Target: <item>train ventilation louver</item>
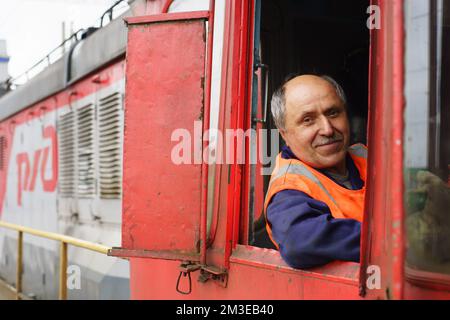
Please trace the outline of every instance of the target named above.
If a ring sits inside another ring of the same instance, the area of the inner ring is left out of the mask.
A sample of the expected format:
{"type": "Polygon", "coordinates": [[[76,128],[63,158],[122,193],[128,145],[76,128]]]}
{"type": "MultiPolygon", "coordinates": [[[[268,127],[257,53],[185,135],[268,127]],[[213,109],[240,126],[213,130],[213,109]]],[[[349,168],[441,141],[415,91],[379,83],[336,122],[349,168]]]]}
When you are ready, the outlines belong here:
{"type": "Polygon", "coordinates": [[[58,124],[58,139],[59,143],[58,147],[59,153],[59,194],[65,197],[72,197],[74,194],[75,182],[75,116],[73,111],[69,111],[69,112],[59,117],[58,124]]]}
{"type": "Polygon", "coordinates": [[[95,194],[95,176],[94,172],[95,168],[94,163],[94,135],[95,113],[94,104],[90,104],[79,109],[77,113],[77,152],[78,174],[77,181],[78,179],[77,189],[77,193],[80,198],[93,197],[95,194]]]}
{"type": "Polygon", "coordinates": [[[121,123],[122,97],[120,93],[114,93],[101,99],[99,105],[99,158],[100,166],[99,170],[100,178],[100,197],[106,199],[119,199],[121,196],[121,123]]]}

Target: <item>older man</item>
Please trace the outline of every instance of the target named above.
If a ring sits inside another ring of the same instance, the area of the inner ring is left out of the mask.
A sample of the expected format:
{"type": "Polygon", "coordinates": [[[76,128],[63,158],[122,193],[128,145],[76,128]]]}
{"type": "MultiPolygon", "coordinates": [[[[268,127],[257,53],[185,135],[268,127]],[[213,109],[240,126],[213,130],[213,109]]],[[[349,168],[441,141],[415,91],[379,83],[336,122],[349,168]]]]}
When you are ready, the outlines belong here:
{"type": "Polygon", "coordinates": [[[278,156],[276,165],[272,175],[264,206],[269,236],[287,263],[294,268],[307,268],[325,264],[334,260],[343,260],[359,262],[360,250],[360,231],[364,205],[367,148],[360,144],[349,146],[350,129],[347,114],[345,94],[340,86],[332,79],[326,76],[302,75],[287,81],[274,93],[271,106],[274,119],[286,145],[278,156]]]}

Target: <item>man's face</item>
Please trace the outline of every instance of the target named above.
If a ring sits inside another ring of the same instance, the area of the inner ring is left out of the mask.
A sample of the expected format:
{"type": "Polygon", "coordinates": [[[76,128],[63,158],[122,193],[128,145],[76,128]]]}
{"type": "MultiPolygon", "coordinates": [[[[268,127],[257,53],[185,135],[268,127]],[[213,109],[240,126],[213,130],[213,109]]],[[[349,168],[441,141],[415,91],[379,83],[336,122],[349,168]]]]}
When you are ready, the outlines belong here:
{"type": "Polygon", "coordinates": [[[345,158],[349,144],[349,124],[345,106],[337,94],[335,88],[325,80],[315,76],[303,76],[290,80],[285,87],[286,111],[285,126],[284,130],[279,130],[282,136],[295,155],[301,160],[311,166],[318,169],[325,169],[339,173],[345,173],[345,158]]]}

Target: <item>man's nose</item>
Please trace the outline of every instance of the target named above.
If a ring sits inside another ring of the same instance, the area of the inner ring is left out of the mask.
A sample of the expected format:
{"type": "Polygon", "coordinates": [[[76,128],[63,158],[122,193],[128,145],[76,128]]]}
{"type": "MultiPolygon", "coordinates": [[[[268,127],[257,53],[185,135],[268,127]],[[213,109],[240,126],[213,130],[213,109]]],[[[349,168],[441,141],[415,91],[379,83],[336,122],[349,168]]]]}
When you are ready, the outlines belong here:
{"type": "Polygon", "coordinates": [[[324,136],[333,136],[334,132],[333,126],[332,125],[329,119],[325,116],[321,117],[319,132],[319,134],[320,134],[324,136]]]}

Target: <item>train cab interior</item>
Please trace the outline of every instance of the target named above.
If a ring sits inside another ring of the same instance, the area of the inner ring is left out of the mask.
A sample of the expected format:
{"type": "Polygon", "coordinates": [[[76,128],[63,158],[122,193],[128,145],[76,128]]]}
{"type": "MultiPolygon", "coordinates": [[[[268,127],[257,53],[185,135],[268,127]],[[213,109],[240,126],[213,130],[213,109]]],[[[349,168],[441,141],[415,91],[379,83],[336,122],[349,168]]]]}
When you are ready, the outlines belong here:
{"type": "MultiPolygon", "coordinates": [[[[348,111],[351,128],[351,143],[366,143],[366,131],[368,111],[369,45],[369,30],[366,25],[368,16],[366,10],[370,4],[369,0],[354,2],[331,0],[308,1],[304,0],[262,0],[256,2],[255,35],[255,61],[265,68],[255,74],[260,84],[253,94],[258,94],[258,105],[255,109],[260,109],[261,114],[266,114],[266,120],[262,125],[254,123],[252,127],[265,129],[269,132],[276,128],[270,110],[270,96],[283,83],[285,78],[293,74],[307,74],[328,75],[337,81],[343,88],[348,102],[348,111]]],[[[257,247],[274,248],[266,232],[264,215],[262,214],[264,197],[270,180],[270,168],[266,168],[264,175],[259,175],[260,170],[253,170],[254,175],[249,209],[249,218],[248,243],[257,247]]],[[[272,136],[268,136],[261,152],[272,157],[277,155],[284,143],[280,136],[276,144],[271,141],[272,136]]]]}

